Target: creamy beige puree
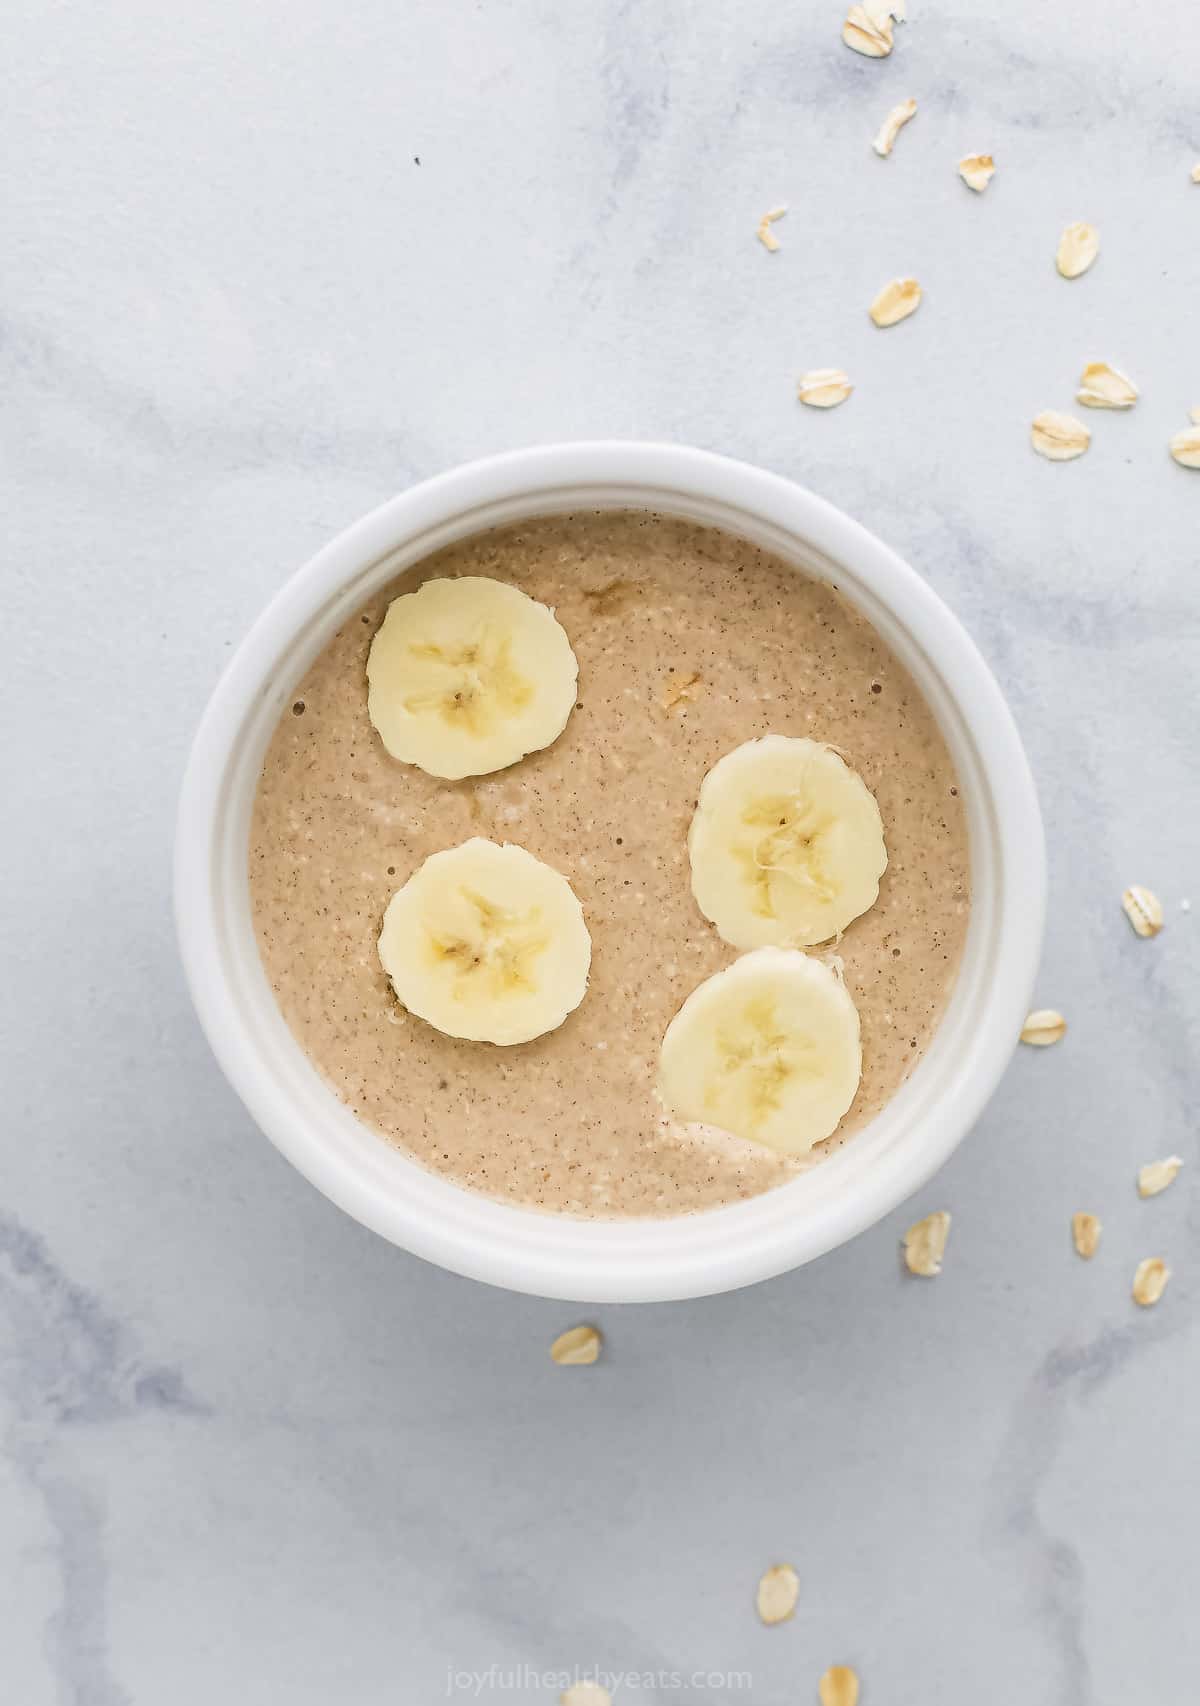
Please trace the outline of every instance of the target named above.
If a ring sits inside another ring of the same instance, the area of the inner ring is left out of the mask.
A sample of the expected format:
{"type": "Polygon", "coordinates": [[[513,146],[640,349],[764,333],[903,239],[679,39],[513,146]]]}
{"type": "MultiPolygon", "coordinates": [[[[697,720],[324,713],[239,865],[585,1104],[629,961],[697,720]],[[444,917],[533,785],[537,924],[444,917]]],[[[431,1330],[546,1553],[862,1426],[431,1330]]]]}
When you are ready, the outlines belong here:
{"type": "Polygon", "coordinates": [[[696,984],[736,958],[700,913],[690,891],[686,837],[699,786],[710,765],[741,742],[770,732],[808,736],[834,744],[878,798],[890,858],[876,905],[847,929],[837,949],[862,1022],[863,1080],[849,1115],[817,1156],[863,1125],[900,1087],[932,1035],[953,985],[968,920],[969,884],[964,809],[949,756],[927,704],[872,628],[835,593],[746,542],[713,530],[641,513],[589,513],[533,521],[468,539],[412,569],[337,633],[297,690],[265,757],[250,836],[250,882],[256,929],[265,969],[291,1029],[340,1098],[383,1136],[454,1181],[513,1202],[582,1215],[671,1216],[749,1197],[792,1177],[802,1164],[713,1131],[669,1122],[654,1094],[659,1046],[666,1025],[696,984]],[[431,577],[469,574],[501,578],[554,608],[579,658],[578,705],[555,744],[500,773],[445,783],[388,757],[367,716],[365,658],[390,599],[431,577]],[[594,944],[589,994],[558,1030],[510,1049],[449,1038],[401,1009],[380,966],[376,945],[386,902],[427,856],[475,836],[518,843],[568,877],[583,907],[594,944]]]}

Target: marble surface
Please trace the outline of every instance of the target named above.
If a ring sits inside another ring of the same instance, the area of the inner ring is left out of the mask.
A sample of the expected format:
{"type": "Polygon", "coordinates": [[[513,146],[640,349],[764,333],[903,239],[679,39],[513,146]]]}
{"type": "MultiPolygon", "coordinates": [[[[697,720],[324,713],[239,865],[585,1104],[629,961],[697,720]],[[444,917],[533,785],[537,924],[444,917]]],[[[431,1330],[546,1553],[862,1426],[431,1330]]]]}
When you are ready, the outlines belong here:
{"type": "Polygon", "coordinates": [[[637,1674],[622,1702],[808,1702],[827,1663],[856,1663],[869,1703],[970,1700],[976,1706],[1175,1706],[1200,1688],[1196,1128],[1200,476],[1174,466],[1164,446],[1200,399],[1198,9],[1172,7],[1168,30],[1113,0],[914,1],[891,61],[871,64],[841,47],[836,4],[397,0],[15,4],[0,78],[5,197],[0,393],[6,562],[0,791],[10,847],[0,905],[5,1112],[0,1149],[0,1699],[15,1706],[396,1706],[445,1698],[451,1669],[461,1698],[555,1700],[541,1673],[581,1666],[637,1674]],[[903,551],[969,625],[1009,693],[1041,785],[1053,881],[1041,996],[1071,1018],[1060,1049],[1022,1052],[974,1134],[931,1188],[864,1237],[809,1269],[713,1302],[599,1311],[609,1353],[594,1370],[554,1369],[545,1348],[576,1311],[462,1282],[384,1245],[327,1205],[258,1136],[211,1061],[182,988],[168,909],[174,797],[191,729],[230,647],[291,568],[367,506],[459,460],[525,442],[602,435],[674,437],[742,456],[812,485],[903,551]],[[1070,402],[1085,359],[1127,367],[1144,391],[1133,416],[1094,415],[1091,454],[1055,467],[1028,450],[1031,415],[1070,402]],[[955,1214],[946,1273],[930,1284],[902,1276],[897,1238],[931,1207],[955,1214]],[[766,1631],[751,1609],[757,1574],[778,1557],[795,1561],[803,1587],[793,1623],[766,1631]],[[879,334],[863,307],[894,273],[915,273],[927,297],[914,321],[879,334]],[[795,405],[798,371],[842,363],[860,388],[828,417],[795,405]],[[1058,231],[1080,217],[1101,228],[1101,261],[1075,285],[1054,275],[1058,231]],[[1131,880],[1163,895],[1169,928],[1138,942],[1117,905],[1131,880]],[[1156,1312],[1134,1310],[1129,1278],[1143,1254],[1165,1254],[1176,1273],[1156,1312]],[[1192,1163],[1166,1197],[1138,1202],[1136,1165],[1175,1150],[1192,1163]],[[913,92],[922,109],[885,163],[868,146],[887,107],[913,92]],[[1090,1267],[1070,1253],[1068,1216],[1082,1207],[1104,1217],[1104,1247],[1090,1267]],[[989,193],[972,198],[953,170],[974,149],[999,160],[989,193]],[[759,214],[787,202],[775,257],[753,240],[759,214]]]}

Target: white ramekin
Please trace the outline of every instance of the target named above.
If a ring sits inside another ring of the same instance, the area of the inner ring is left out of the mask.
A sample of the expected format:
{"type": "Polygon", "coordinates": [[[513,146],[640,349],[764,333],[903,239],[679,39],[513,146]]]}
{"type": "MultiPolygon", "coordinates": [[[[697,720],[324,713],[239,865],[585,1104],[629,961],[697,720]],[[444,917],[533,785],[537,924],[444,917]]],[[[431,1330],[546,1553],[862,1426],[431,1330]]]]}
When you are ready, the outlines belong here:
{"type": "Polygon", "coordinates": [[[303,1174],[346,1212],[400,1246],[464,1275],[538,1295],[584,1301],[652,1301],[710,1294],[745,1285],[809,1261],[868,1227],[920,1186],[943,1163],[976,1119],[1004,1070],[1026,1013],[1042,937],[1045,879],[1043,838],[1034,785],[1010,714],[989,670],[960,625],[922,579],[875,537],[827,503],[780,477],[712,454],[672,445],[611,442],[533,448],[477,462],[424,483],[377,508],[330,543],[283,587],[232,658],[200,723],[182,789],[175,860],[175,908],[183,961],[199,1017],[221,1067],[262,1129],[303,1174]],[[327,1087],[285,1025],[260,964],[250,917],[246,856],[252,800],[268,739],[299,681],[335,630],[402,569],[465,535],[535,514],[614,507],[649,509],[724,528],[782,555],[807,573],[832,582],[863,612],[911,672],[939,720],[961,778],[970,829],[973,906],[965,954],[953,999],[928,1051],[898,1095],[847,1146],[793,1182],[744,1203],[690,1217],[661,1221],[589,1222],[505,1206],[433,1175],[373,1134],[327,1087]]]}

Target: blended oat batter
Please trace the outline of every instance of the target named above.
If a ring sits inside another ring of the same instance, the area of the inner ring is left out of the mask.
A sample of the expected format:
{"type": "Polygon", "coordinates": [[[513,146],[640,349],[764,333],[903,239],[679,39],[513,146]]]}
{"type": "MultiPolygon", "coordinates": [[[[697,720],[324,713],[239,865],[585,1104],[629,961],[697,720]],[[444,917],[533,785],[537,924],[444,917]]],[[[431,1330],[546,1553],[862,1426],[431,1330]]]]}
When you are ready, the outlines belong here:
{"type": "Polygon", "coordinates": [[[250,833],[250,885],[257,935],[267,974],[291,1029],[340,1098],[385,1137],[456,1182],[516,1203],[587,1216],[665,1216],[704,1209],[759,1193],[809,1165],[724,1135],[667,1121],[654,1093],[660,1037],[694,986],[736,957],[697,910],[690,889],[686,837],[701,778],[723,753],[770,731],[829,741],[862,776],[881,806],[889,859],[877,904],[848,928],[837,950],[862,1021],[863,1075],[857,1099],[838,1132],[815,1155],[843,1141],[892,1097],[928,1043],[952,988],[968,923],[969,881],[965,816],[950,758],[927,704],[872,628],[833,592],[752,545],[717,531],[638,512],[543,518],[466,540],[413,569],[337,634],[297,690],[266,756],[250,833]],[[503,578],[556,610],[580,662],[579,703],[558,742],[505,771],[460,782],[443,782],[389,758],[367,717],[364,664],[389,599],[431,577],[464,574],[503,578]],[[385,904],[428,854],[476,835],[518,843],[568,877],[583,907],[594,943],[589,994],[557,1031],[511,1049],[448,1038],[400,1008],[375,950],[385,904]]]}

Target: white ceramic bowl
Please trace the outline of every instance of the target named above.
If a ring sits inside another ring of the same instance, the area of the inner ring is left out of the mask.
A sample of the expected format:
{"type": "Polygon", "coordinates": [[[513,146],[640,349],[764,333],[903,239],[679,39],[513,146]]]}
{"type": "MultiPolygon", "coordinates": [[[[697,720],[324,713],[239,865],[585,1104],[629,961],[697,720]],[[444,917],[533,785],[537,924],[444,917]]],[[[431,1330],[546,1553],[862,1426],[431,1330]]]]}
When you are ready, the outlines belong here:
{"type": "Polygon", "coordinates": [[[708,1294],[742,1286],[807,1262],[870,1226],[931,1177],[971,1127],[1005,1069],[1027,1009],[1042,936],[1045,879],[1043,838],[1035,791],[1014,724],[993,677],[963,629],[924,581],[878,540],[829,504],[782,478],[708,453],[670,445],[611,442],[536,448],[485,460],[432,479],[379,507],[329,544],[282,588],[233,657],[206,710],[191,753],[180,804],[175,865],[176,924],[198,1015],[221,1066],[263,1131],[312,1183],[363,1224],[405,1248],[464,1275],[534,1294],[585,1301],[652,1301],[708,1294]],[[832,582],[863,612],[914,676],[940,723],[961,779],[969,823],[973,901],[967,945],[954,996],[931,1045],[900,1093],[848,1145],[793,1182],[735,1206],[666,1221],[589,1222],[506,1206],[435,1176],[373,1134],[327,1087],[285,1025],[260,964],[250,917],[247,853],[252,800],[268,740],[294,689],[334,631],[401,570],[465,535],[532,515],[610,507],[650,509],[725,528],[832,582]]]}

